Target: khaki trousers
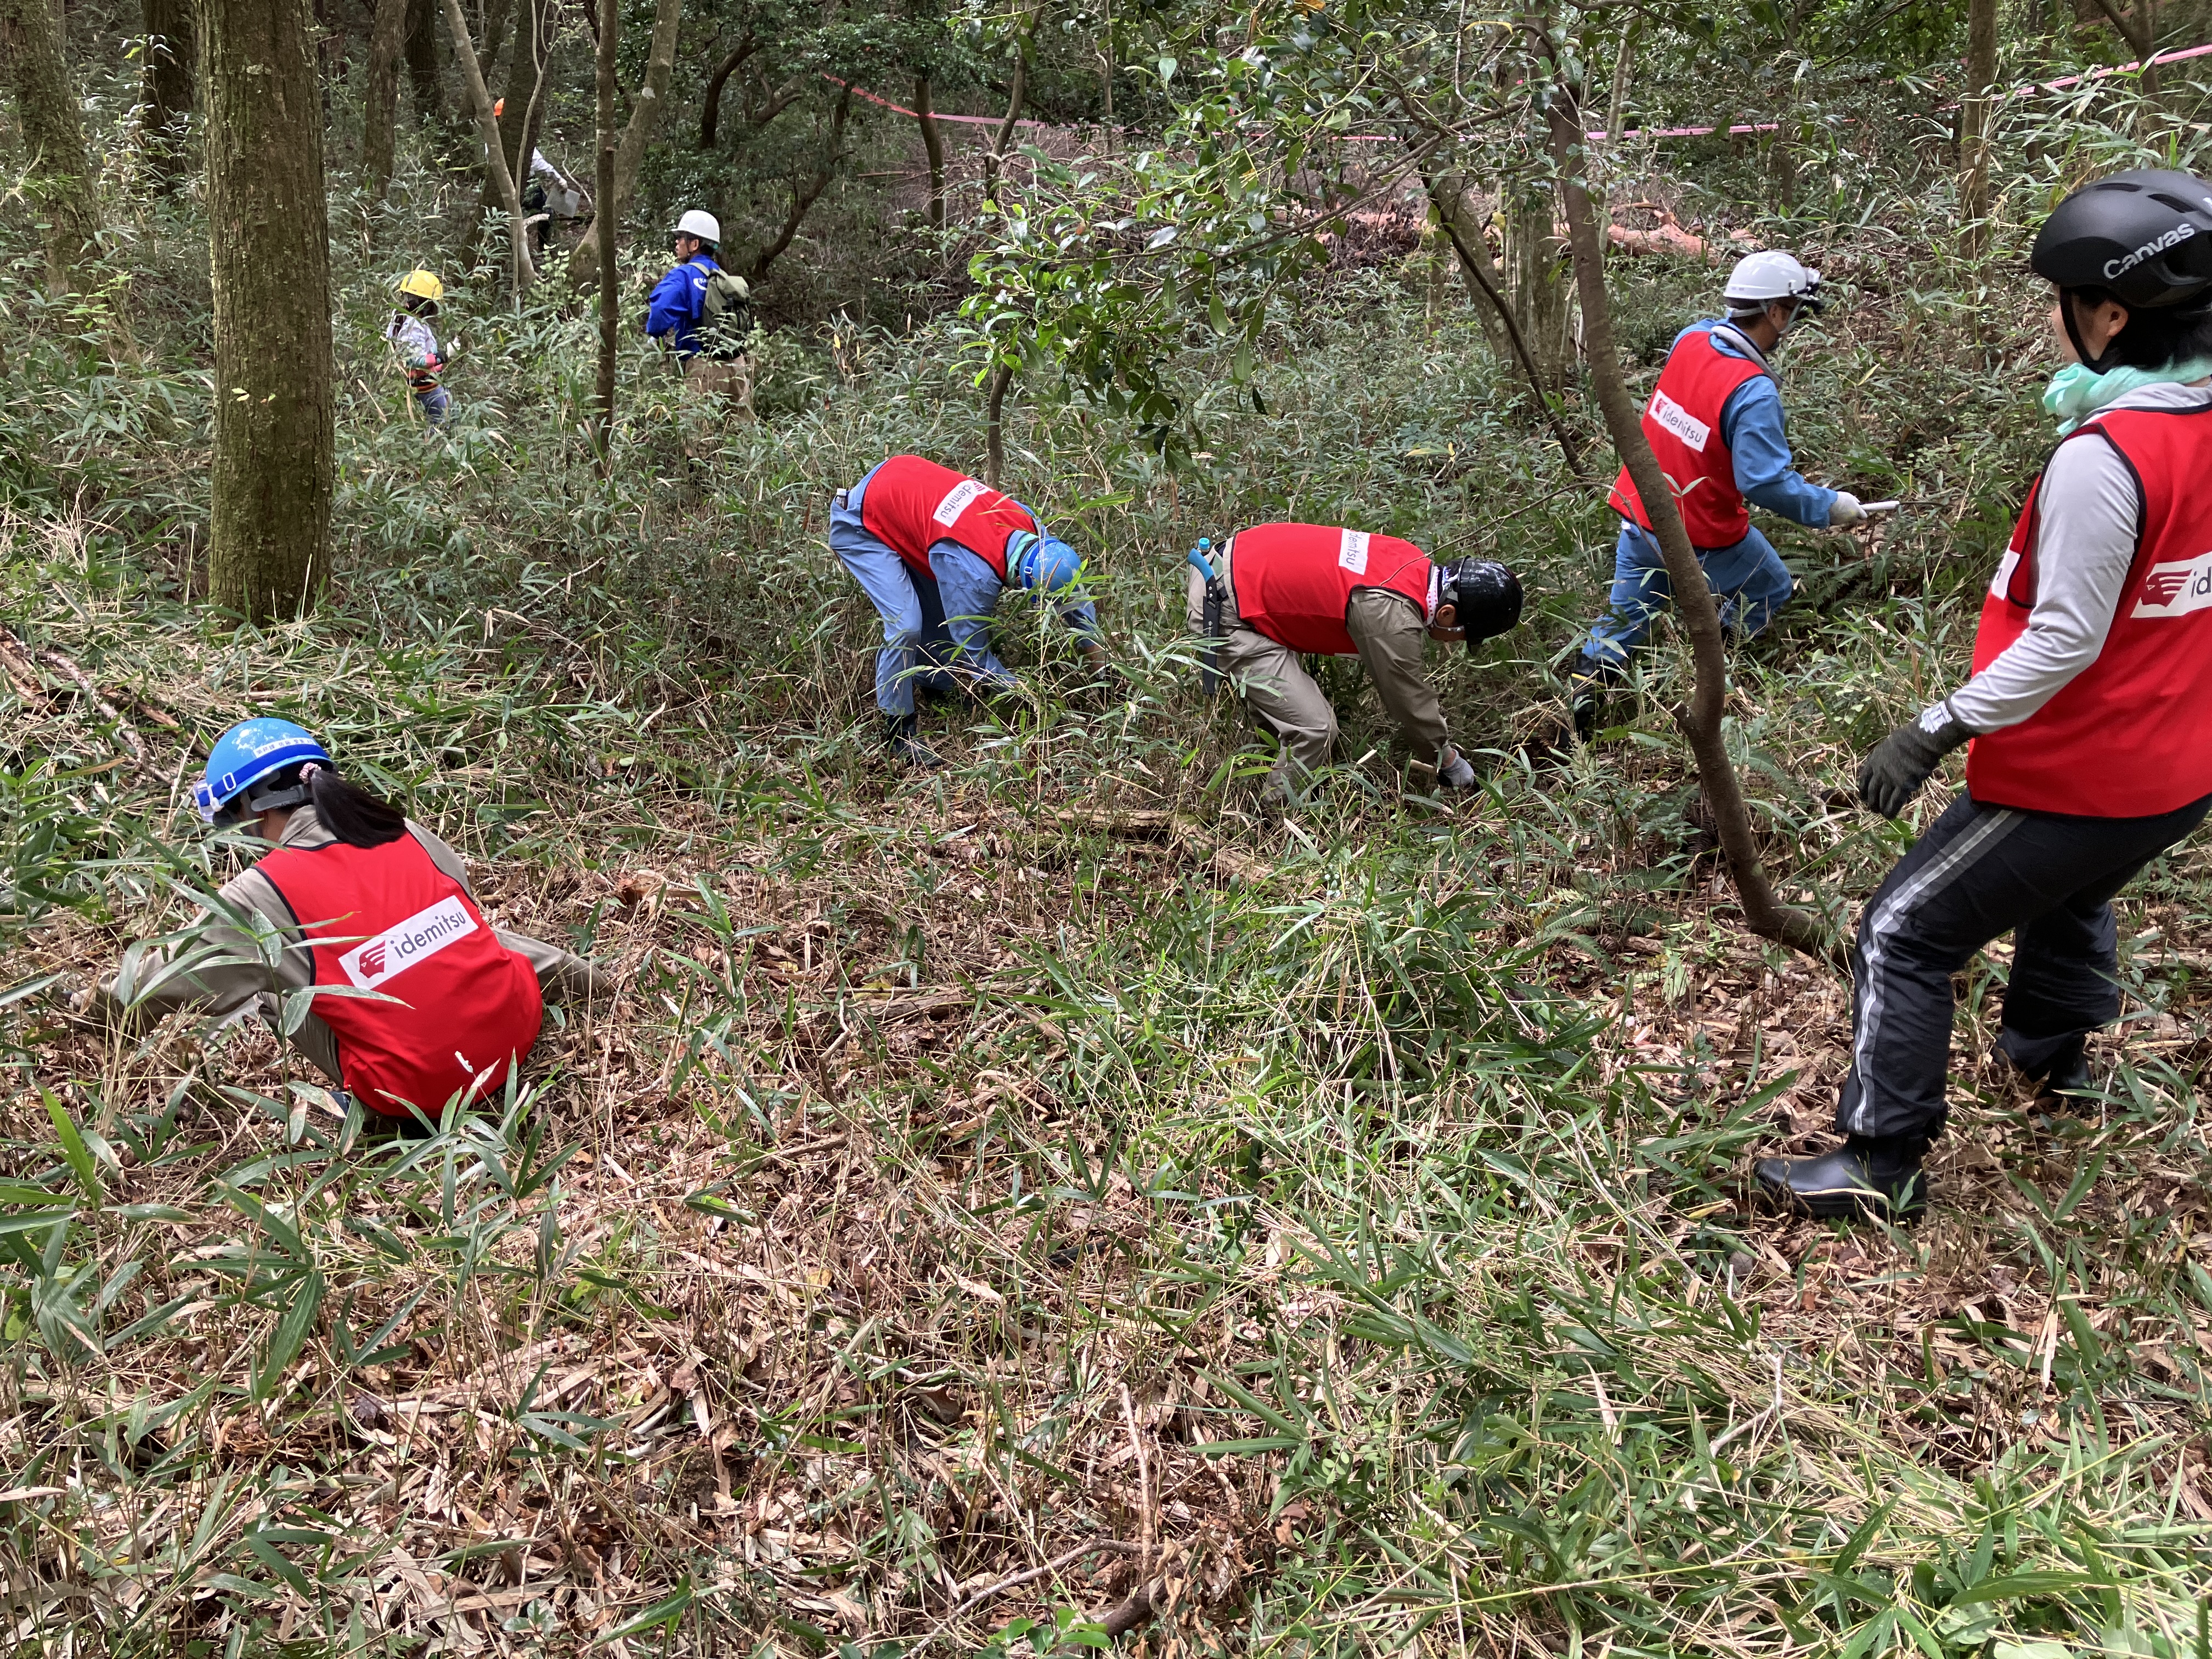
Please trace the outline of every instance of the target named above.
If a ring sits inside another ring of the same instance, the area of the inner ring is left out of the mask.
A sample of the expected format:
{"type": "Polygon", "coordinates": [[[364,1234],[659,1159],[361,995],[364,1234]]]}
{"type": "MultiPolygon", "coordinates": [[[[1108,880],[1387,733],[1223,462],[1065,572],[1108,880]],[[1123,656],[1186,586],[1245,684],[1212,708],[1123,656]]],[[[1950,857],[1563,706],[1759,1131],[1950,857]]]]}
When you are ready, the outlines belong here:
{"type": "MultiPolygon", "coordinates": [[[[1293,774],[1308,775],[1325,765],[1339,731],[1336,715],[1322,688],[1303,667],[1297,652],[1240,623],[1232,593],[1224,612],[1224,637],[1218,642],[1219,668],[1249,709],[1281,742],[1281,753],[1268,778],[1269,790],[1285,791],[1293,774]]],[[[1187,573],[1187,622],[1192,634],[1204,637],[1205,582],[1194,566],[1187,573]]],[[[1217,568],[1226,570],[1217,555],[1217,568]]]]}
{"type": "Polygon", "coordinates": [[[692,357],[685,366],[684,378],[688,402],[697,406],[687,415],[684,442],[686,456],[695,460],[708,458],[718,450],[718,429],[732,418],[755,419],[748,357],[723,360],[702,356],[692,357]]]}

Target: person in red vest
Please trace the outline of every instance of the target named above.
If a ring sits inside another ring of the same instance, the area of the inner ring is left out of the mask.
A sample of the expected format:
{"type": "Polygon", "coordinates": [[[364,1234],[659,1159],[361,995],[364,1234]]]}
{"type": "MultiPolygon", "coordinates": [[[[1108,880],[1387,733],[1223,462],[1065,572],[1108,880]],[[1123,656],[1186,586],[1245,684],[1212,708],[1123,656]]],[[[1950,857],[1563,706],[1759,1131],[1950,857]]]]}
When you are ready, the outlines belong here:
{"type": "Polygon", "coordinates": [[[1858,778],[1863,800],[1887,817],[1901,812],[1949,750],[1970,744],[1965,789],[1882,882],[1862,919],[1854,954],[1853,1048],[1836,1115],[1844,1146],[1823,1155],[1759,1161],[1754,1178],[1769,1198],[1799,1213],[1914,1215],[1928,1202],[1923,1157],[1943,1127],[1955,973],[1998,934],[2014,934],[1998,1049],[2053,1104],[2092,1085],[2085,1037],[2119,1012],[2114,897],[2145,865],[2197,828],[2212,803],[2212,184],[2174,172],[2124,172],[2074,192],[2049,216],[2033,246],[2032,267],[2058,289],[2052,325],[2069,360],[2044,396],[2063,438],[2032,489],[1984,603],[1969,679],[1894,732],[1865,759],[1858,778]]]}
{"type": "Polygon", "coordinates": [[[889,457],[833,500],[829,533],[830,550],[855,577],[883,621],[884,643],[876,659],[875,690],[890,752],[908,763],[931,768],[941,763],[917,738],[916,690],[948,698],[964,685],[988,696],[1013,689],[1017,679],[989,648],[988,623],[1003,591],[1008,585],[1038,597],[1061,595],[1057,606],[1094,673],[1104,671],[1106,655],[1093,605],[1075,588],[1082,558],[1068,543],[1047,534],[1036,514],[1006,494],[916,454],[889,457]]]}
{"type": "Polygon", "coordinates": [[[1504,564],[1477,557],[1437,565],[1412,542],[1360,530],[1279,522],[1241,530],[1222,548],[1194,550],[1186,587],[1191,632],[1208,641],[1208,677],[1225,676],[1281,746],[1266,788],[1278,800],[1290,794],[1293,774],[1311,775],[1325,764],[1338,732],[1337,717],[1324,692],[1298,660],[1301,653],[1359,657],[1410,750],[1408,767],[1416,790],[1468,788],[1475,782],[1472,765],[1449,740],[1441,702],[1422,670],[1424,637],[1475,647],[1510,629],[1519,619],[1523,599],[1518,579],[1504,564]]]}
{"type": "MultiPolygon", "coordinates": [[[[1728,317],[1693,324],[1676,338],[1643,418],[1642,428],[1676,495],[1677,507],[1727,627],[1748,637],[1764,629],[1793,592],[1792,577],[1776,550],[1750,520],[1747,502],[1810,526],[1845,526],[1866,517],[1856,496],[1811,483],[1796,472],[1785,434],[1781,398],[1768,361],[1797,319],[1821,310],[1819,275],[1787,253],[1768,250],[1739,260],[1724,288],[1728,317]]],[[[1622,518],[1607,613],[1592,625],[1570,680],[1576,731],[1585,740],[1594,732],[1604,691],[1624,678],[1628,656],[1647,636],[1654,617],[1671,599],[1671,587],[1648,512],[1624,465],[1608,501],[1622,518]]]]}
{"type": "Polygon", "coordinates": [[[580,1000],[605,994],[608,984],[590,963],[561,948],[491,927],[476,904],[461,859],[437,836],[338,774],[323,745],[297,724],[264,717],[239,723],[217,739],[196,796],[204,817],[220,827],[251,823],[271,850],[219,891],[220,903],[197,941],[169,951],[128,953],[123,971],[80,1000],[81,1009],[102,1026],[134,1031],[169,1012],[192,1008],[221,1017],[255,1006],[324,1075],[354,1097],[372,1129],[424,1133],[449,1107],[495,1097],[539,1036],[544,994],[580,1000]]]}

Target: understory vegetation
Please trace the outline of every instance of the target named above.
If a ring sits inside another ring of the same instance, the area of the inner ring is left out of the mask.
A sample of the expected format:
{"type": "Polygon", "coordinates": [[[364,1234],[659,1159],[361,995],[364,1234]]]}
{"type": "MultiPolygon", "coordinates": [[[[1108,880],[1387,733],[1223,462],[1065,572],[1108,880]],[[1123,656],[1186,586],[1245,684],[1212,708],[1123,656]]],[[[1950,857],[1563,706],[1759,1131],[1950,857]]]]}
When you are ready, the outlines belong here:
{"type": "MultiPolygon", "coordinates": [[[[1579,477],[1431,236],[1346,246],[1270,311],[1256,355],[1201,326],[1178,343],[1178,435],[1167,444],[1042,367],[1018,378],[1005,411],[1006,486],[1084,549],[1125,686],[1098,697],[1059,630],[1009,602],[998,622],[1021,701],[925,711],[945,771],[890,769],[870,696],[877,619],[823,544],[830,496],[894,451],[983,467],[975,325],[952,307],[781,319],[757,354],[760,421],[702,436],[665,362],[626,331],[611,469],[593,465],[593,320],[553,283],[512,300],[495,248],[447,304],[457,426],[441,441],[416,425],[380,336],[401,244],[333,238],[338,478],[330,584],[312,613],[255,628],[207,605],[208,299],[202,204],[112,173],[112,281],[59,299],[15,283],[0,313],[9,374],[0,483],[0,1553],[11,1650],[61,1655],[921,1654],[1825,1654],[2205,1656],[2212,1570],[2212,1269],[2204,1069],[2212,1058],[2212,849],[2184,842],[2121,902],[2124,1019],[2095,1049],[2112,1080],[2094,1112],[2049,1113],[1990,1058],[2005,946],[1966,975],[1936,1212],[1909,1231],[1757,1216],[1742,1179],[1750,1153],[1823,1145],[1849,1036],[1849,975],[1747,935],[1673,720],[1689,670],[1670,624],[1591,745],[1566,740],[1562,668],[1610,573],[1612,452],[1579,389],[1560,398],[1579,477]],[[249,714],[291,718],[468,858],[489,914],[609,967],[618,994],[552,1019],[521,1084],[427,1141],[362,1143],[319,1079],[259,1022],[172,1021],[135,1043],[81,1030],[62,1003],[146,939],[191,946],[206,898],[250,854],[198,824],[190,792],[214,736],[249,714]],[[1261,809],[1268,742],[1197,692],[1182,616],[1185,549],[1274,518],[1356,525],[1512,563],[1530,595],[1519,631],[1431,665],[1482,784],[1454,805],[1407,795],[1355,662],[1326,664],[1347,762],[1287,817],[1261,809]]],[[[1960,255],[1936,123],[1802,141],[1797,203],[1783,216],[1753,146],[1649,144],[1613,191],[1711,241],[1711,256],[1615,258],[1615,320],[1640,392],[1738,244],[1797,247],[1838,297],[1783,356],[1792,441],[1808,473],[1905,507],[1856,537],[1768,526],[1799,580],[1790,610],[1733,659],[1729,738],[1778,885],[1838,931],[1958,783],[1955,767],[1896,825],[1857,806],[1858,757],[1965,668],[1980,596],[2045,445],[2046,339],[2019,252],[2051,190],[2099,165],[2191,159],[2203,132],[2114,91],[2008,129],[1996,161],[2008,244],[1972,269],[1960,255]]],[[[477,188],[410,138],[396,188],[428,259],[477,188]]],[[[36,270],[39,235],[0,216],[0,262],[36,270]]],[[[626,319],[661,256],[625,252],[626,319]]]]}

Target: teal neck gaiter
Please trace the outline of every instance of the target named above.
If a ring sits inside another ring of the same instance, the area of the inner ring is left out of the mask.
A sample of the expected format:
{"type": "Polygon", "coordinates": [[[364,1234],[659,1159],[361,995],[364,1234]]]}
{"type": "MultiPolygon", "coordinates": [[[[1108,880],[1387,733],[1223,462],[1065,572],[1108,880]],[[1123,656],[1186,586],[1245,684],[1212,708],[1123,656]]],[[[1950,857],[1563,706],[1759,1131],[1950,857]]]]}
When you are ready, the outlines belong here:
{"type": "Polygon", "coordinates": [[[2198,357],[2172,364],[2155,370],[2122,366],[2099,374],[2077,362],[2055,373],[2042,397],[2042,407],[2057,420],[2059,436],[2069,434],[2082,422],[2128,392],[2147,386],[2165,384],[2186,384],[2212,376],[2212,358],[2198,357]]]}

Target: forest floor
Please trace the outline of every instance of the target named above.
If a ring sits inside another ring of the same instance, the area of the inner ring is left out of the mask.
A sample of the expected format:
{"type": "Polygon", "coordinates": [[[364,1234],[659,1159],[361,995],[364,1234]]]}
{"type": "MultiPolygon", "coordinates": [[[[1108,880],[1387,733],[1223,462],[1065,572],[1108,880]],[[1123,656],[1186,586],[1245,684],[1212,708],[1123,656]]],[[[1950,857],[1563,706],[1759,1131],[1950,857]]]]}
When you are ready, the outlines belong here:
{"type": "MultiPolygon", "coordinates": [[[[2039,1110],[1987,1061],[2004,951],[1964,975],[1953,1127],[1935,1162],[1939,1210],[1909,1231],[1779,1221],[1746,1205],[1749,1157],[1821,1136],[1847,1046],[1848,981],[1744,934],[1666,720],[1673,645],[1593,749],[1561,748],[1555,661],[1593,598],[1609,532],[1459,329],[1383,293],[1344,335],[1273,368],[1263,410],[1200,402],[1217,447],[1175,473],[1079,407],[1024,406],[1009,456],[1093,545],[1130,692],[1103,709],[1070,699],[1064,642],[1007,623],[1034,706],[931,716],[954,766],[926,777],[885,771],[861,705],[871,623],[819,549],[821,501],[893,446],[969,453],[964,383],[928,352],[871,341],[797,410],[688,476],[649,367],[627,365],[637,465],[600,487],[576,459],[555,371],[495,381],[495,358],[560,363],[561,320],[472,319],[480,380],[453,447],[415,459],[365,394],[348,412],[344,558],[321,613],[263,633],[229,630],[194,601],[191,544],[159,506],[47,507],[5,526],[4,977],[0,1114],[0,1540],[19,1640],[71,1626],[82,1651],[787,1653],[1237,1652],[1994,1653],[2196,1652],[2212,1543],[2212,1258],[2203,1115],[2212,946],[2202,846],[2154,867],[2123,908],[2124,1033],[2100,1041],[2106,1096],[2079,1115],[2039,1110]],[[354,1142],[313,1075],[259,1024],[172,1021],[137,1045],[71,1029],[52,998],[110,969],[131,939],[189,935],[196,902],[241,855],[200,838],[187,793],[208,739],[248,711],[295,717],[466,854],[494,920],[584,950],[615,973],[615,998],[550,1023],[520,1094],[423,1143],[354,1142]],[[1364,503],[1512,557],[1535,596],[1522,635],[1438,670],[1487,775],[1460,807],[1403,799],[1357,678],[1335,677],[1352,763],[1284,821],[1255,812],[1251,735],[1188,692],[1173,571],[1192,535],[1275,514],[1345,522],[1364,503]]],[[[1784,538],[1808,599],[1740,662],[1734,710],[1761,832],[1787,887],[1840,924],[1905,842],[1850,803],[1849,764],[1960,643],[1990,529],[1968,511],[2002,458],[2002,383],[1903,433],[1853,398],[1893,316],[1808,352],[1802,442],[1939,510],[1882,544],[1784,538]]],[[[1630,338],[1668,338],[1663,283],[1626,318],[1630,338]]],[[[166,478],[189,441],[149,426],[140,465],[166,478]]]]}

